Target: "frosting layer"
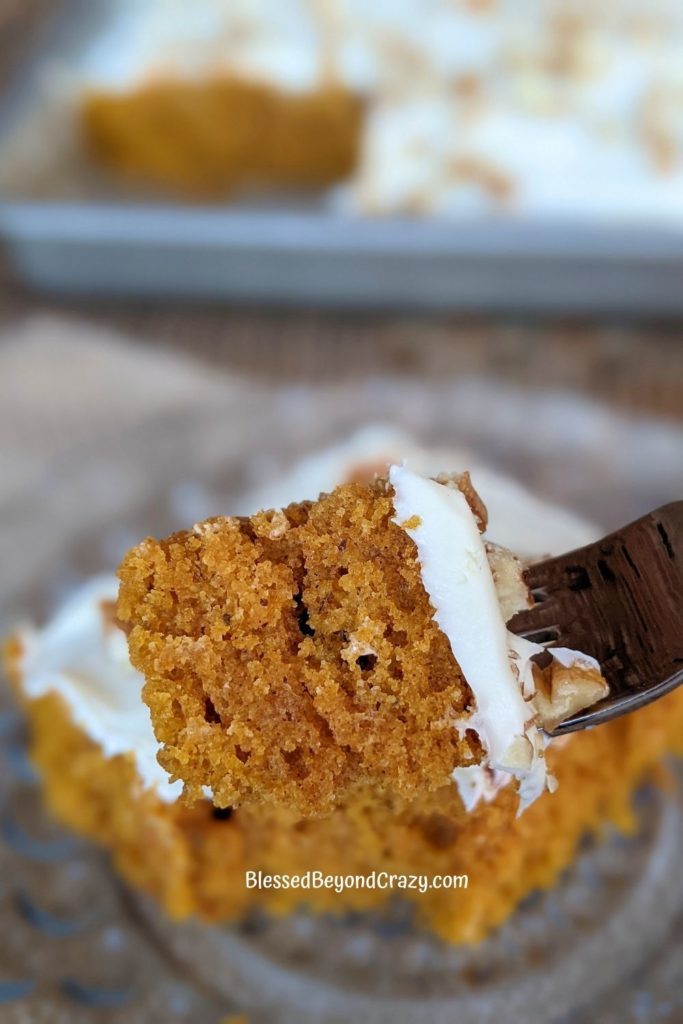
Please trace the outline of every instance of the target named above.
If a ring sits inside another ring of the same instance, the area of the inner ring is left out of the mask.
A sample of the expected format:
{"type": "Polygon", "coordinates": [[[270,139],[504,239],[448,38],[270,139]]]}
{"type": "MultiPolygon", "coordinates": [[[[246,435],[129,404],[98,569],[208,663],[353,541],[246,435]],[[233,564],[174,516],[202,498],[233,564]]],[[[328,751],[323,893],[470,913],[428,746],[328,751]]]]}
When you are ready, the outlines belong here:
{"type": "Polygon", "coordinates": [[[37,699],[49,693],[58,693],[66,703],[74,723],[100,746],[105,757],[124,755],[133,756],[143,787],[155,789],[160,798],[168,802],[175,801],[182,792],[182,781],[172,783],[156,758],[158,747],[153,731],[148,710],[140,697],[144,678],[130,665],[125,634],[107,621],[106,605],[116,600],[119,585],[116,576],[98,576],[79,589],[66,603],[44,629],[23,628],[18,634],[22,650],[21,667],[23,688],[28,698],[37,699]]]}
{"type": "MultiPolygon", "coordinates": [[[[533,657],[546,649],[507,631],[486,548],[474,514],[464,494],[455,487],[422,477],[404,466],[393,465],[388,476],[394,491],[395,520],[416,543],[423,584],[433,606],[435,620],[448,639],[454,656],[476,701],[470,716],[459,726],[477,731],[486,752],[486,764],[455,769],[453,776],[466,806],[472,807],[480,799],[491,799],[504,780],[503,772],[519,781],[520,813],[554,782],[546,773],[544,750],[547,740],[535,723],[539,712],[534,702],[537,691],[533,657]]],[[[550,653],[564,669],[576,665],[599,676],[599,665],[585,655],[565,649],[550,653]]]]}

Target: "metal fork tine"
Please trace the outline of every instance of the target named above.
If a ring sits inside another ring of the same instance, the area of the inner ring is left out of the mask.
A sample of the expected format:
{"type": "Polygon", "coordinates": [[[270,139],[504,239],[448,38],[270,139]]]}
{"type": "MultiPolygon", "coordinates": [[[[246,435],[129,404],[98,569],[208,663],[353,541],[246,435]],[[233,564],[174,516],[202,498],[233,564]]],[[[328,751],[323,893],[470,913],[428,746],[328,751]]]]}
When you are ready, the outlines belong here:
{"type": "Polygon", "coordinates": [[[558,727],[557,734],[583,728],[642,706],[683,682],[683,501],[663,507],[599,541],[569,554],[530,566],[524,573],[526,584],[542,598],[531,608],[516,615],[509,623],[510,630],[531,639],[543,638],[552,629],[561,644],[597,657],[611,690],[609,697],[558,727]]]}
{"type": "Polygon", "coordinates": [[[514,625],[513,631],[519,635],[530,637],[532,633],[537,633],[554,628],[559,632],[561,628],[561,620],[557,603],[550,599],[517,614],[512,621],[514,625]]]}
{"type": "Polygon", "coordinates": [[[548,562],[538,562],[527,567],[524,574],[526,583],[530,590],[547,590],[548,583],[546,566],[548,562]]]}

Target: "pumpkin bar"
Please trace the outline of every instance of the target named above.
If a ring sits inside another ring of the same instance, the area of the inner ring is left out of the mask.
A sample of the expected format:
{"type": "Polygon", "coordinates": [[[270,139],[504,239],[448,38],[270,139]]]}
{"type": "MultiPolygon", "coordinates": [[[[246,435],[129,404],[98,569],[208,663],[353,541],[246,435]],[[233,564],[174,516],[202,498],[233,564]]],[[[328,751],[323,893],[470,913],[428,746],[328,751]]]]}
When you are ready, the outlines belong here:
{"type": "Polygon", "coordinates": [[[147,540],[130,552],[122,564],[118,616],[128,633],[131,662],[147,679],[143,692],[160,746],[159,761],[172,778],[184,782],[186,798],[201,799],[208,791],[218,808],[270,802],[304,816],[327,814],[360,787],[410,800],[455,783],[467,805],[514,778],[521,810],[555,782],[545,763],[543,727],[561,706],[565,714],[594,702],[607,692],[597,663],[581,653],[557,650],[543,670],[534,660],[544,649],[509,633],[504,622],[530,601],[516,556],[483,540],[487,513],[467,474],[427,479],[402,466],[392,466],[387,479],[342,485],[320,499],[244,518],[217,517],[162,541],[147,540]]]}

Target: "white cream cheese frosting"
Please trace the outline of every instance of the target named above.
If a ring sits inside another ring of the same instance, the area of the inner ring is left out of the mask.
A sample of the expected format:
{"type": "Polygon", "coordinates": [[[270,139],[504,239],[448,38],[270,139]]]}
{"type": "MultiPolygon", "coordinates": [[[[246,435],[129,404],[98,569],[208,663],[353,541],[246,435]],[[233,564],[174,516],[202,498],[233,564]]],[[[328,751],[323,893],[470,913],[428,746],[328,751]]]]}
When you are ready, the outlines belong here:
{"type": "Polygon", "coordinates": [[[49,693],[57,693],[68,706],[73,722],[100,746],[105,757],[132,755],[143,787],[153,789],[164,802],[174,802],[182,793],[182,782],[170,782],[167,774],[157,761],[158,744],[153,733],[149,712],[141,697],[143,678],[130,664],[125,634],[106,622],[102,603],[115,601],[118,593],[118,578],[107,575],[94,578],[78,590],[43,629],[24,628],[17,633],[22,650],[20,663],[23,690],[30,699],[37,699],[49,693]]]}
{"type": "MultiPolygon", "coordinates": [[[[479,798],[490,798],[500,786],[503,772],[518,781],[520,813],[546,789],[554,786],[546,771],[544,752],[547,739],[535,724],[533,656],[546,649],[509,632],[503,617],[485,545],[474,515],[462,491],[421,476],[405,466],[392,465],[388,475],[394,494],[395,522],[404,529],[416,544],[423,583],[434,610],[434,619],[448,639],[455,658],[476,702],[464,725],[478,733],[486,754],[486,764],[455,769],[453,776],[466,806],[473,806],[479,798]]],[[[578,663],[599,670],[598,664],[586,656],[563,649],[559,659],[563,665],[578,663]]]]}
{"type": "Polygon", "coordinates": [[[452,773],[452,778],[456,785],[463,805],[469,813],[482,801],[490,802],[494,799],[500,790],[511,782],[512,776],[507,772],[493,769],[486,765],[475,765],[455,768],[452,773]]]}

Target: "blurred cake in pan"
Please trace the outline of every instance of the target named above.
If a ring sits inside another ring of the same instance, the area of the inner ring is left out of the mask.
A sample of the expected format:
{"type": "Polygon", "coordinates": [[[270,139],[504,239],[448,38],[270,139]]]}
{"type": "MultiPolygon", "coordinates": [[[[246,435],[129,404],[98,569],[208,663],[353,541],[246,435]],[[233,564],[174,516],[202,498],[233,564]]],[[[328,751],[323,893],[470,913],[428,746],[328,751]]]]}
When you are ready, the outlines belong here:
{"type": "MultiPolygon", "coordinates": [[[[130,633],[131,648],[150,676],[143,703],[144,677],[129,663],[122,623],[116,614],[117,578],[97,578],[77,592],[43,629],[19,629],[6,646],[6,665],[31,724],[33,758],[41,774],[48,804],[60,819],[108,848],[124,878],[157,898],[171,917],[226,921],[238,919],[255,906],[283,914],[304,903],[313,911],[339,912],[380,906],[393,895],[388,888],[246,888],[245,871],[297,876],[313,870],[345,876],[385,871],[409,876],[468,875],[467,888],[406,890],[422,924],[450,942],[478,942],[509,916],[526,893],[552,885],[585,834],[611,823],[630,829],[632,791],[668,750],[683,750],[683,693],[679,691],[631,716],[557,741],[539,743],[539,725],[558,695],[577,692],[584,702],[600,696],[603,683],[590,659],[559,657],[550,676],[522,670],[505,632],[493,699],[476,667],[482,634],[463,646],[434,581],[429,535],[434,500],[442,515],[453,504],[461,524],[447,518],[450,533],[467,536],[468,572],[477,580],[459,610],[467,624],[493,606],[498,636],[506,616],[527,599],[515,557],[482,539],[486,510],[464,474],[432,482],[402,467],[381,484],[373,476],[396,457],[397,434],[376,431],[306,461],[277,487],[301,498],[327,486],[330,472],[364,481],[344,485],[322,500],[240,520],[215,520],[165,543],[145,542],[127,560],[120,612],[138,622],[130,633]],[[241,675],[224,665],[234,705],[213,687],[216,650],[233,646],[242,654],[241,675]],[[290,651],[292,637],[309,659],[277,670],[272,651],[290,651]],[[292,746],[297,724],[318,741],[319,760],[292,746]],[[241,599],[225,613],[217,593],[223,589],[241,599]],[[257,689],[263,716],[237,690],[257,689]],[[162,765],[189,781],[190,800],[162,765]],[[337,520],[333,536],[349,541],[334,553],[330,523],[337,520]],[[303,554],[310,562],[310,580],[299,579],[303,554]],[[272,699],[262,684],[267,677],[281,690],[272,699]],[[201,704],[201,720],[191,721],[193,701],[201,704]],[[524,677],[535,685],[536,695],[523,690],[524,677]],[[240,800],[223,807],[228,790],[240,800]],[[268,739],[270,758],[257,752],[268,739]],[[384,751],[372,747],[373,728],[384,751]],[[317,679],[306,699],[301,689],[317,679]],[[228,765],[229,788],[220,773],[228,765]],[[194,742],[183,742],[188,725],[194,742]]],[[[528,496],[529,520],[537,523],[537,553],[560,553],[551,507],[528,496]]],[[[500,497],[509,487],[522,508],[521,490],[490,473],[482,492],[500,497]]],[[[566,534],[589,535],[593,527],[555,510],[566,534]]],[[[403,439],[416,461],[436,457],[403,439]]]]}
{"type": "Polygon", "coordinates": [[[369,213],[445,214],[516,208],[544,215],[662,217],[683,209],[683,74],[679,57],[683,39],[683,12],[675,0],[613,0],[599,4],[566,0],[428,0],[220,0],[154,0],[147,4],[118,0],[108,24],[88,50],[79,69],[81,122],[88,149],[99,162],[130,178],[198,196],[217,197],[245,187],[319,188],[344,182],[337,196],[343,207],[369,213]]]}

